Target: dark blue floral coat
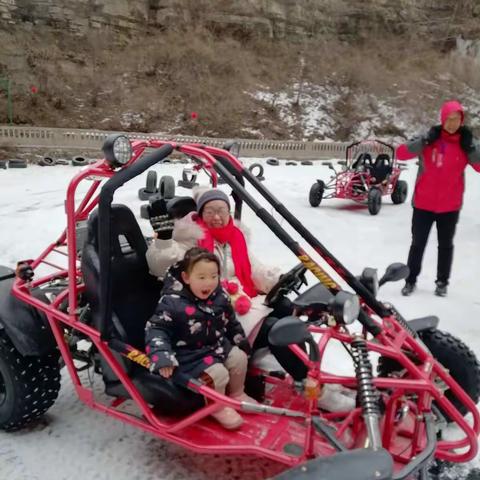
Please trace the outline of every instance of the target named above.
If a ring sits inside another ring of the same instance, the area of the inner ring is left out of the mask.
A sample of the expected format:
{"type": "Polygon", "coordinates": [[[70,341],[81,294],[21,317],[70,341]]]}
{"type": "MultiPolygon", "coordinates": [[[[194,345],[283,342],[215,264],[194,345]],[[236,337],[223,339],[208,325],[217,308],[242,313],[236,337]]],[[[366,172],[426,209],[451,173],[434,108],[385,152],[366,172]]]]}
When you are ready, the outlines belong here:
{"type": "Polygon", "coordinates": [[[220,285],[206,300],[198,299],[182,281],[180,266],[176,264],[170,268],[165,277],[161,297],[155,313],[146,325],[146,351],[152,363],[150,370],[157,373],[161,367],[175,366],[174,375],[179,372],[197,379],[203,371],[214,363],[224,363],[233,345],[245,345],[246,340],[243,328],[236,318],[228,295],[220,285]]]}

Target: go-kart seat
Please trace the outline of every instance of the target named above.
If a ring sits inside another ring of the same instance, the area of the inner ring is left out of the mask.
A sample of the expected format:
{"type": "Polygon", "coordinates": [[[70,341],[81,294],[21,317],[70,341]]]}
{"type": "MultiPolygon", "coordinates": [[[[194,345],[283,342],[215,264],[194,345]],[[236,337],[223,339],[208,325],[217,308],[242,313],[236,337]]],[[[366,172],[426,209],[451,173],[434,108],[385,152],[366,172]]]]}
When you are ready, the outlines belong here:
{"type": "Polygon", "coordinates": [[[380,183],[387,179],[392,172],[392,168],[390,156],[388,154],[382,153],[377,156],[372,168],[370,170],[371,175],[375,178],[375,183],[380,183]]]}
{"type": "MultiPolygon", "coordinates": [[[[160,295],[161,283],[149,273],[145,255],[147,248],[146,241],[134,216],[130,209],[123,205],[111,205],[111,251],[112,299],[112,322],[110,322],[110,335],[140,350],[144,348],[144,330],[147,321],[153,314],[160,295]]],[[[164,414],[182,414],[193,410],[203,403],[201,397],[164,379],[120,355],[113,354],[121,364],[145,400],[156,407],[158,411],[164,414]]],[[[98,328],[100,324],[100,297],[98,242],[98,212],[94,211],[89,218],[87,239],[82,252],[81,265],[85,286],[85,296],[90,306],[93,326],[98,328]]],[[[130,396],[123,385],[104,359],[99,357],[107,395],[126,397],[130,396]]]]}
{"type": "Polygon", "coordinates": [[[371,168],[372,166],[372,158],[370,154],[368,153],[360,153],[357,157],[355,161],[353,163],[351,168],[354,170],[359,170],[363,168],[363,169],[367,170],[371,168]]]}

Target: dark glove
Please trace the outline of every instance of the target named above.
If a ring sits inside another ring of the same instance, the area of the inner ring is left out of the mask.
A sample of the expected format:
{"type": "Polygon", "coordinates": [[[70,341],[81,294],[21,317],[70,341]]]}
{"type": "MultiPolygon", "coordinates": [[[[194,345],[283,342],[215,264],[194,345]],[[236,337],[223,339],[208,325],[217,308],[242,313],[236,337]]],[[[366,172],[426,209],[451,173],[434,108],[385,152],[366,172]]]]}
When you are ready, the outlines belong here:
{"type": "Polygon", "coordinates": [[[465,126],[461,126],[459,129],[460,137],[460,146],[464,152],[469,153],[473,151],[475,147],[473,143],[473,135],[471,129],[465,126]]]}
{"type": "Polygon", "coordinates": [[[441,125],[435,125],[430,128],[425,138],[425,144],[430,145],[440,138],[442,127],[441,125]]]}
{"type": "Polygon", "coordinates": [[[249,341],[245,338],[244,338],[238,342],[237,345],[238,348],[243,351],[248,355],[246,356],[250,356],[252,351],[249,341]]]}
{"type": "Polygon", "coordinates": [[[151,224],[153,229],[157,234],[157,238],[165,240],[171,239],[173,235],[174,222],[170,215],[168,214],[166,201],[162,198],[158,197],[152,201],[148,208],[149,220],[151,224]]]}

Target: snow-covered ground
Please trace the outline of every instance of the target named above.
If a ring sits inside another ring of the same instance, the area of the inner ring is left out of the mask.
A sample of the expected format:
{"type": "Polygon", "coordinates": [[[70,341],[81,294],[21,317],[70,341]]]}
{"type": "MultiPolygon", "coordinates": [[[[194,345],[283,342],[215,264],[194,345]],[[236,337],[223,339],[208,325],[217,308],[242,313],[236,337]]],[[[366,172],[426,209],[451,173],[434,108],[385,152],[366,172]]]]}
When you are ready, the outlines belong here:
{"type": "MultiPolygon", "coordinates": [[[[11,434],[0,433],[0,479],[25,480],[59,480],[86,477],[100,480],[197,479],[244,479],[258,480],[269,477],[279,470],[278,465],[268,461],[246,457],[216,457],[195,454],[156,439],[129,426],[90,410],[78,401],[67,375],[64,371],[59,399],[41,422],[27,430],[11,434]]],[[[377,267],[380,274],[390,262],[406,260],[410,237],[411,207],[409,201],[396,207],[387,198],[378,217],[370,216],[365,208],[345,201],[329,200],[316,209],[309,206],[307,198],[311,184],[317,178],[328,178],[329,170],[321,165],[307,166],[266,166],[265,184],[350,270],[357,274],[366,266],[377,267]]],[[[436,262],[435,231],[428,246],[417,294],[407,299],[400,295],[400,284],[387,284],[381,291],[380,298],[395,303],[407,318],[435,314],[441,318],[441,326],[462,339],[480,356],[480,292],[478,281],[480,274],[480,176],[469,169],[466,175],[466,195],[456,238],[456,252],[451,285],[447,299],[433,296],[436,262]]],[[[27,170],[0,170],[0,264],[12,266],[20,259],[35,257],[60,234],[65,224],[64,203],[66,187],[77,170],[69,166],[45,167],[30,166],[27,170]]],[[[251,228],[251,249],[267,263],[275,263],[286,270],[297,263],[295,257],[268,230],[248,208],[244,208],[244,222],[251,228]]],[[[138,216],[140,206],[136,191],[145,184],[142,176],[118,193],[116,201],[128,204],[138,216]]],[[[467,471],[480,466],[478,458],[464,468],[456,469],[450,478],[467,478],[467,471]]],[[[182,166],[165,165],[157,167],[158,173],[180,176],[182,166]]],[[[412,187],[416,166],[412,163],[402,175],[412,187]]],[[[345,370],[347,365],[329,358],[327,364],[345,370]]],[[[145,233],[150,233],[148,222],[138,219],[145,233]]],[[[101,396],[100,380],[96,380],[96,392],[101,396]]],[[[184,189],[178,189],[179,193],[188,194],[184,189]]]]}

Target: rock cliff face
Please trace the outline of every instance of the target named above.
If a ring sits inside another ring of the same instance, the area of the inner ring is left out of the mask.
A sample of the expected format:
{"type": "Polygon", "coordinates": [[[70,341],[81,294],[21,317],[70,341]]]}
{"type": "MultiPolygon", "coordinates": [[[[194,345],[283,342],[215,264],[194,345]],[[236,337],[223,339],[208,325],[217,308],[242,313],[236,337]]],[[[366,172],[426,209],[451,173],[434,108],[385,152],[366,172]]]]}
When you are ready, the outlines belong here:
{"type": "Polygon", "coordinates": [[[453,0],[297,0],[74,0],[0,0],[0,17],[3,22],[13,25],[47,25],[83,34],[92,28],[105,28],[119,32],[132,33],[145,30],[147,26],[161,28],[171,24],[181,29],[184,22],[192,23],[202,21],[220,29],[230,28],[246,35],[259,35],[275,38],[324,35],[335,35],[345,40],[361,38],[375,33],[398,34],[414,30],[420,35],[443,39],[454,31],[469,36],[475,31],[480,15],[480,2],[453,0]]]}
{"type": "Polygon", "coordinates": [[[347,140],[368,135],[407,136],[419,126],[436,118],[439,104],[448,97],[465,101],[473,122],[480,127],[480,103],[476,94],[480,86],[480,0],[0,0],[0,123],[4,123],[13,104],[13,124],[135,130],[237,137],[347,140]],[[10,97],[6,96],[5,79],[10,81],[10,97]]]}

